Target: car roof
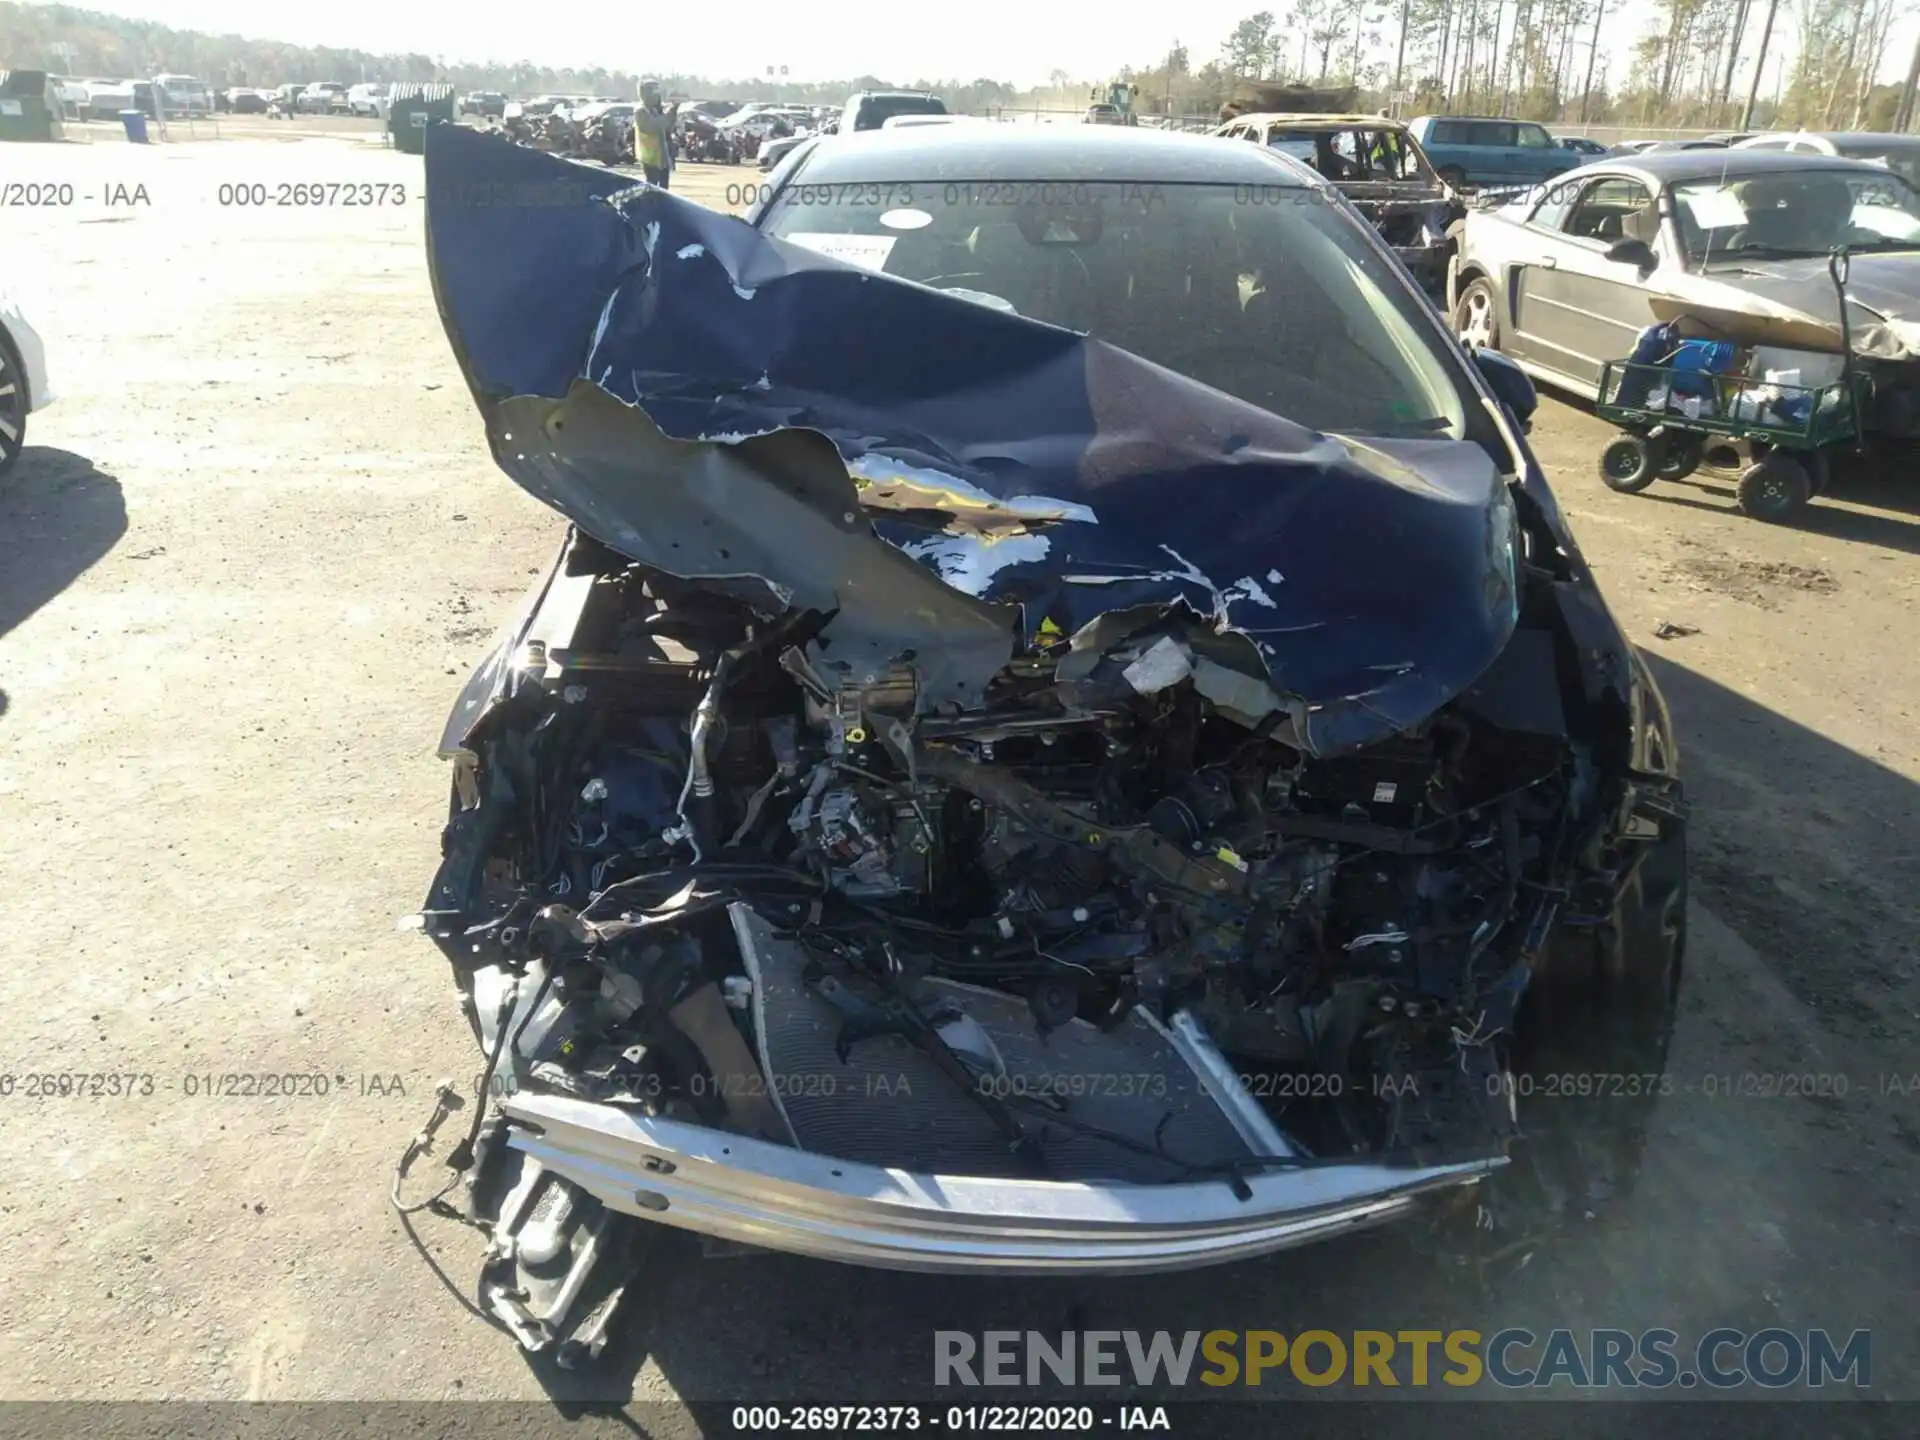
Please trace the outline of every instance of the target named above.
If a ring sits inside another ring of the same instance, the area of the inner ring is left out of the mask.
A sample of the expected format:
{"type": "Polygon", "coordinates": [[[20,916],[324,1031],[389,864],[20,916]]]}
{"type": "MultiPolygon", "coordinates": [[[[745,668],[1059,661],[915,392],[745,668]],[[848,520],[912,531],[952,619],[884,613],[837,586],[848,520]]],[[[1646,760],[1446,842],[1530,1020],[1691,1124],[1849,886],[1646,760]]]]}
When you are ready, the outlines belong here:
{"type": "Polygon", "coordinates": [[[1282,123],[1298,128],[1340,129],[1363,125],[1378,128],[1405,129],[1404,122],[1376,114],[1331,114],[1311,112],[1250,112],[1236,116],[1224,124],[1236,124],[1248,122],[1282,123]]]}
{"type": "Polygon", "coordinates": [[[1876,146],[1894,144],[1920,147],[1920,135],[1902,134],[1894,132],[1835,132],[1792,130],[1750,132],[1748,139],[1801,138],[1802,137],[1823,140],[1839,145],[1876,146]]]}
{"type": "Polygon", "coordinates": [[[810,152],[804,164],[808,183],[929,178],[1156,183],[1257,184],[1326,189],[1329,182],[1264,146],[1143,127],[1041,126],[985,123],[977,125],[934,125],[875,130],[855,144],[823,145],[810,152]]]}
{"type": "Polygon", "coordinates": [[[1432,120],[1455,121],[1461,120],[1521,124],[1539,124],[1540,122],[1527,121],[1516,117],[1450,113],[1412,117],[1407,123],[1420,119],[1432,120]]]}
{"type": "Polygon", "coordinates": [[[1831,169],[1848,174],[1871,168],[1878,174],[1890,173],[1846,157],[1733,148],[1661,151],[1616,157],[1572,170],[1557,177],[1557,183],[1570,182],[1601,171],[1633,172],[1660,184],[1766,173],[1831,169]]]}

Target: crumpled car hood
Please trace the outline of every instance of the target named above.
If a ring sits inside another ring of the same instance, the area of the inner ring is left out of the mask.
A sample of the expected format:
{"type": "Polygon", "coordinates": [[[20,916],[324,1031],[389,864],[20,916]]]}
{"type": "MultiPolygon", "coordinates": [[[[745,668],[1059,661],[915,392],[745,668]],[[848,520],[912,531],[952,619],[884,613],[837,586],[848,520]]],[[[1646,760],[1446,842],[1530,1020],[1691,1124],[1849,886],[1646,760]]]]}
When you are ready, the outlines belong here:
{"type": "MultiPolygon", "coordinates": [[[[1836,299],[1825,256],[1815,259],[1757,262],[1744,265],[1737,271],[1715,271],[1716,277],[1780,304],[1791,306],[1817,317],[1833,317],[1836,312],[1836,299]]],[[[1852,302],[1884,318],[1920,320],[1920,253],[1856,254],[1849,261],[1847,292],[1852,302]]]]}
{"type": "MultiPolygon", "coordinates": [[[[1704,274],[1673,275],[1665,287],[1677,300],[1710,306],[1709,318],[1738,339],[1839,349],[1838,305],[1826,257],[1721,265],[1704,274]]],[[[1846,287],[1856,351],[1901,358],[1901,351],[1920,351],[1920,253],[1852,255],[1846,287]],[[1885,326],[1885,338],[1871,334],[1875,325],[1885,326]]],[[[1684,306],[1654,307],[1662,319],[1686,313],[1684,306]]]]}
{"type": "Polygon", "coordinates": [[[1321,755],[1358,747],[1423,718],[1475,680],[1504,647],[1516,620],[1513,506],[1505,482],[1481,447],[1447,440],[1356,441],[1319,434],[1101,341],[821,256],[683,199],[457,126],[433,126],[426,136],[428,258],[441,318],[485,420],[495,459],[512,478],[607,545],[670,574],[764,582],[784,601],[838,612],[829,628],[858,672],[904,651],[933,674],[933,699],[967,702],[1046,621],[1070,635],[1107,611],[1182,603],[1220,631],[1243,635],[1294,712],[1298,740],[1321,755]]]}

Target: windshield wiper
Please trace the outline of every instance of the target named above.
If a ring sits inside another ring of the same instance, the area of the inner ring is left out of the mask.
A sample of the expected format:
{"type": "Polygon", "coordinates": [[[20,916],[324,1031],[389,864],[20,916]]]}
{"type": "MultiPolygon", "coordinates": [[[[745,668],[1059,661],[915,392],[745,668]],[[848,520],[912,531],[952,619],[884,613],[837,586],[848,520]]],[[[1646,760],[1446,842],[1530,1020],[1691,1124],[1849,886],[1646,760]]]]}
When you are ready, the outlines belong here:
{"type": "Polygon", "coordinates": [[[1742,259],[1807,259],[1822,258],[1830,252],[1824,249],[1749,244],[1708,252],[1702,259],[1702,264],[1710,264],[1716,261],[1736,261],[1742,259]]]}
{"type": "Polygon", "coordinates": [[[1429,435],[1450,430],[1454,422],[1445,416],[1432,416],[1411,420],[1401,421],[1364,431],[1356,430],[1349,432],[1358,435],[1370,435],[1380,438],[1388,438],[1429,435]]]}

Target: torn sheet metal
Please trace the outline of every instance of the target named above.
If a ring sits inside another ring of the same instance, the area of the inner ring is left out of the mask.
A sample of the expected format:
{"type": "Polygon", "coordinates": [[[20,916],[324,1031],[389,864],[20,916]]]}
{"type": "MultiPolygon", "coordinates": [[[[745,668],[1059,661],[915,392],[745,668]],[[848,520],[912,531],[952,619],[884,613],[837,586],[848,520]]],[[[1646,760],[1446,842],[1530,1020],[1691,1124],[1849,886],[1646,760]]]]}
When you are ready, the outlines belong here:
{"type": "MultiPolygon", "coordinates": [[[[1648,299],[1653,315],[1662,322],[1687,316],[1708,323],[1718,337],[1749,343],[1839,352],[1841,341],[1837,300],[1825,255],[1803,259],[1750,261],[1701,273],[1654,274],[1648,299]]],[[[1850,258],[1847,288],[1855,352],[1895,361],[1920,352],[1920,266],[1911,253],[1858,254],[1850,258]]]]}
{"type": "Polygon", "coordinates": [[[1515,622],[1513,515],[1507,487],[1483,449],[1449,440],[1352,441],[1316,433],[1106,343],[835,260],[658,190],[456,126],[427,133],[428,256],[439,309],[504,471],[592,535],[648,564],[687,577],[758,575],[775,594],[840,610],[827,636],[868,658],[892,646],[945,656],[942,697],[966,702],[1003,663],[1016,631],[1030,638],[1046,620],[1069,634],[1107,610],[1181,602],[1219,629],[1250,636],[1280,692],[1305,702],[1309,748],[1328,754],[1362,745],[1423,718],[1471,682],[1502,649],[1515,622]],[[813,555],[801,535],[832,543],[813,555]]]}

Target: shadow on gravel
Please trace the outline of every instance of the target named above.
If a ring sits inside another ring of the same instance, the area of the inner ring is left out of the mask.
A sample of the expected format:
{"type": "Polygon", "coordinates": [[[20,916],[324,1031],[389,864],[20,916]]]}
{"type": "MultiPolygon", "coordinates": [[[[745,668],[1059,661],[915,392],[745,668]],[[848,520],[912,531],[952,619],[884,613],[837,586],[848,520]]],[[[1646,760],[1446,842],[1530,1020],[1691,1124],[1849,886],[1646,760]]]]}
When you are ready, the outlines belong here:
{"type": "Polygon", "coordinates": [[[1647,657],[1674,715],[1691,808],[1690,871],[1696,894],[1768,960],[1794,994],[1840,1035],[1902,1042],[1912,1035],[1911,1006],[1898,1002],[1917,982],[1910,940],[1920,922],[1914,874],[1920,863],[1920,786],[1877,762],[1656,653],[1647,657]]]}
{"type": "MultiPolygon", "coordinates": [[[[1920,441],[1880,440],[1865,457],[1844,453],[1833,457],[1828,491],[1805,511],[1794,527],[1814,533],[1910,553],[1920,552],[1920,441]],[[1823,500],[1864,507],[1884,513],[1875,514],[1823,504],[1823,500]]],[[[1684,508],[1726,512],[1736,509],[1737,470],[1707,468],[1682,481],[1659,481],[1638,497],[1684,508]]],[[[1591,454],[1597,459],[1601,446],[1618,431],[1595,415],[1592,403],[1574,395],[1548,391],[1556,406],[1604,428],[1594,441],[1591,454]]],[[[1592,474],[1591,461],[1585,461],[1582,481],[1592,474]]]]}
{"type": "Polygon", "coordinates": [[[126,533],[127,521],[122,488],[116,478],[101,471],[86,457],[57,448],[29,445],[23,450],[13,472],[0,482],[0,636],[10,632],[102,558],[126,533]]]}
{"type": "MultiPolygon", "coordinates": [[[[1180,1275],[1105,1278],[949,1277],[860,1269],[772,1253],[705,1258],[697,1238],[662,1228],[629,1292],[608,1349],[593,1370],[569,1372],[537,1360],[530,1366],[564,1416],[659,1397],[660,1380],[642,1381],[641,1371],[653,1368],[679,1398],[705,1402],[794,1403],[846,1395],[867,1403],[1099,1402],[1103,1404],[1307,1399],[1308,1389],[1275,1372],[1260,1389],[1161,1385],[1146,1390],[1130,1383],[1070,1389],[1049,1378],[1029,1388],[983,1390],[935,1385],[935,1331],[1152,1331],[1203,1332],[1229,1326],[1282,1331],[1480,1327],[1487,1313],[1486,1291],[1419,1250],[1419,1228],[1387,1228],[1307,1248],[1180,1275]]],[[[1431,1398],[1460,1399],[1462,1391],[1435,1385],[1431,1398]]],[[[1116,1339],[1119,1375],[1130,1366],[1116,1339]]],[[[1208,1366],[1196,1353],[1193,1378],[1208,1366]]],[[[1435,1373],[1445,1368],[1436,1348],[1435,1373]]]]}
{"type": "MultiPolygon", "coordinates": [[[[1920,520],[1823,503],[1830,498],[1884,511],[1907,508],[1891,503],[1897,491],[1913,486],[1858,478],[1844,484],[1837,477],[1828,493],[1807,506],[1789,528],[1912,554],[1920,554],[1920,520]]],[[[1725,513],[1737,509],[1736,476],[1726,471],[1705,471],[1681,481],[1659,482],[1636,498],[1673,506],[1725,513]]]]}

